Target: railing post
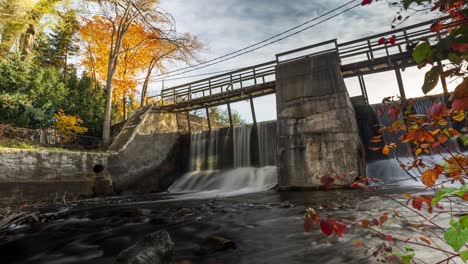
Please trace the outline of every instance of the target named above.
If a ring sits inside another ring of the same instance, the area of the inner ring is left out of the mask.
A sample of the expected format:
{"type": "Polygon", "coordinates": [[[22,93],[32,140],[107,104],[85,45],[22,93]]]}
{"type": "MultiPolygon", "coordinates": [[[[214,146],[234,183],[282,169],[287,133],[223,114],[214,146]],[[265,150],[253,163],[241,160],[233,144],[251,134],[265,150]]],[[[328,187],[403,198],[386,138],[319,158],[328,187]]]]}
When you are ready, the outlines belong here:
{"type": "Polygon", "coordinates": [[[370,56],[371,60],[374,60],[374,57],[371,43],[369,39],[367,39],[367,42],[370,53],[370,56]]]}
{"type": "Polygon", "coordinates": [[[191,86],[192,85],[189,85],[188,90],[188,100],[190,101],[192,99],[191,86]]]}
{"type": "Polygon", "coordinates": [[[164,89],[162,89],[161,92],[161,106],[164,106],[164,89]]]}
{"type": "Polygon", "coordinates": [[[173,104],[176,104],[176,91],[174,87],[173,90],[173,104]]]}
{"type": "Polygon", "coordinates": [[[257,85],[256,72],[255,68],[253,68],[253,73],[254,81],[254,85],[257,85]]]}
{"type": "MultiPolygon", "coordinates": [[[[234,86],[233,81],[233,77],[231,73],[230,76],[230,80],[231,90],[233,90],[233,84],[234,86]]],[[[229,87],[229,85],[227,88],[228,91],[229,87]]]]}
{"type": "Polygon", "coordinates": [[[211,98],[212,95],[211,81],[211,78],[208,82],[209,88],[209,92],[211,98]]]}

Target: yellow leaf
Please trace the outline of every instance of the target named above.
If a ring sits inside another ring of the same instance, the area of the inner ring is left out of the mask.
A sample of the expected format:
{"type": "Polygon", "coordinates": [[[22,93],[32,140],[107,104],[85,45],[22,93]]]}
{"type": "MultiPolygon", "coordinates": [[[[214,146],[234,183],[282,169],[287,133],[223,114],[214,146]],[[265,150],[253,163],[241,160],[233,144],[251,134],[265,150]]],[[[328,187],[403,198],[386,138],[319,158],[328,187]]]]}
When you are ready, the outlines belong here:
{"type": "Polygon", "coordinates": [[[422,151],[422,149],[420,148],[418,148],[415,153],[416,156],[420,155],[422,151]]]}
{"type": "Polygon", "coordinates": [[[440,129],[437,129],[431,132],[431,133],[433,136],[439,133],[440,131],[440,129]]]}
{"type": "Polygon", "coordinates": [[[413,200],[413,196],[410,194],[405,193],[404,195],[403,193],[404,198],[405,196],[406,198],[411,200],[412,198],[413,200]]]}
{"type": "Polygon", "coordinates": [[[383,154],[388,156],[389,154],[390,156],[390,151],[391,151],[389,147],[387,146],[385,146],[382,151],[383,154]]]}

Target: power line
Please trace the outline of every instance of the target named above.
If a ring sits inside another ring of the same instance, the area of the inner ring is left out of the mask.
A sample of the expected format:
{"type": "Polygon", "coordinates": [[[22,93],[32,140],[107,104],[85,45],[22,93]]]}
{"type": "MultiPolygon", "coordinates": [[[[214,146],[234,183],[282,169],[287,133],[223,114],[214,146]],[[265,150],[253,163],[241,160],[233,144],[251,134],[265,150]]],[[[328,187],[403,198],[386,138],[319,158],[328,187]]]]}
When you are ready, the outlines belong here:
{"type": "Polygon", "coordinates": [[[289,37],[300,33],[304,31],[320,24],[344,13],[361,5],[360,3],[349,8],[324,20],[281,38],[270,42],[269,41],[292,31],[326,16],[358,0],[352,0],[319,16],[305,22],[299,25],[261,41],[238,50],[204,62],[194,65],[182,68],[162,74],[155,76],[156,77],[166,76],[170,77],[179,75],[194,71],[200,69],[229,60],[234,58],[254,51],[285,39],[289,37]],[[254,49],[249,50],[249,49],[257,46],[267,42],[268,43],[254,49]],[[178,72],[189,69],[193,69],[182,73],[172,74],[178,72]],[[206,65],[202,67],[197,67],[202,65],[206,65]],[[249,51],[242,52],[246,50],[249,51]],[[219,60],[224,58],[224,60],[219,60]]]}
{"type": "Polygon", "coordinates": [[[187,79],[191,78],[204,76],[216,74],[228,72],[235,71],[243,68],[233,68],[235,69],[231,69],[225,70],[212,72],[200,74],[188,76],[173,78],[170,79],[160,78],[152,80],[150,81],[154,83],[155,82],[170,81],[183,79],[187,79]]]}

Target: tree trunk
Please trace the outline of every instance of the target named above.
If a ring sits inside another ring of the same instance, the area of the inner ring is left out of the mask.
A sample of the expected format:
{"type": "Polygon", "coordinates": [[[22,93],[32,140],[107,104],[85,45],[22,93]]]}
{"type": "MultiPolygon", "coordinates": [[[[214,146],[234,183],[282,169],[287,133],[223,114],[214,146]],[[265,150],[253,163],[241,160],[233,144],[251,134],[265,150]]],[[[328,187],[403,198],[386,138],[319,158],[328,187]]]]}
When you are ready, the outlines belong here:
{"type": "Polygon", "coordinates": [[[140,107],[144,107],[146,104],[147,91],[149,83],[149,80],[152,73],[152,71],[157,61],[153,57],[153,59],[150,63],[149,68],[148,66],[147,72],[143,85],[141,94],[141,98],[140,107]]]}

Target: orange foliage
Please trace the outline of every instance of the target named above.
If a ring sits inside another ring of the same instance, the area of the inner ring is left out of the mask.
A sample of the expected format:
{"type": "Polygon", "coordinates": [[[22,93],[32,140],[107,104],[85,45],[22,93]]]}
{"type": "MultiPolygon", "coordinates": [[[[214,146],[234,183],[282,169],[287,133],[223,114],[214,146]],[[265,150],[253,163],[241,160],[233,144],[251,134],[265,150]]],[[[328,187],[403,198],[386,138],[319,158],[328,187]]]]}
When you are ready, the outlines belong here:
{"type": "MultiPolygon", "coordinates": [[[[113,101],[116,108],[115,116],[120,117],[125,114],[127,107],[135,107],[132,103],[138,94],[138,87],[140,83],[138,75],[144,73],[154,58],[161,58],[177,49],[177,44],[173,41],[161,38],[159,31],[153,28],[149,29],[135,21],[129,28],[123,39],[121,50],[119,56],[118,66],[112,81],[113,89],[113,101]]],[[[102,84],[106,82],[110,50],[112,39],[112,32],[113,22],[105,17],[99,16],[95,16],[91,19],[83,18],[84,23],[79,32],[85,47],[84,58],[82,65],[88,68],[90,74],[92,74],[96,81],[102,84]]],[[[195,48],[199,48],[199,43],[193,38],[186,34],[187,39],[196,43],[195,48]]],[[[155,66],[161,70],[163,65],[160,63],[155,66]]]]}

